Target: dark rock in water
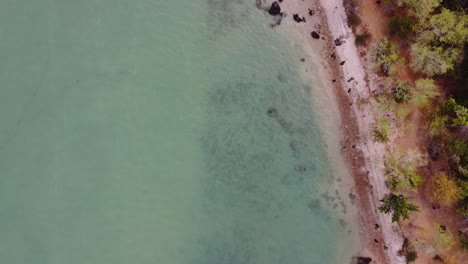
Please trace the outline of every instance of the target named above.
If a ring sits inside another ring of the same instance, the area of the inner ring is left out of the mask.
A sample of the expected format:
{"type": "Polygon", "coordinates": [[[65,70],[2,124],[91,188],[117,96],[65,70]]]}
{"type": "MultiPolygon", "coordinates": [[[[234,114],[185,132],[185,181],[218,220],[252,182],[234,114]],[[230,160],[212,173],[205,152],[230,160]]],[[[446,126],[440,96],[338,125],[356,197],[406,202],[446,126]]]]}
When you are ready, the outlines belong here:
{"type": "Polygon", "coordinates": [[[305,58],[301,58],[300,60],[301,62],[305,62],[305,58]]]}
{"type": "Polygon", "coordinates": [[[317,39],[321,38],[320,37],[320,36],[316,31],[312,31],[311,34],[312,38],[317,39]]]}
{"type": "Polygon", "coordinates": [[[278,113],[277,109],[275,108],[271,107],[267,109],[267,112],[268,116],[272,117],[276,117],[278,113]]]}
{"type": "Polygon", "coordinates": [[[353,257],[353,259],[351,263],[354,264],[370,264],[372,261],[372,259],[368,257],[353,257]]]}
{"type": "Polygon", "coordinates": [[[345,61],[342,61],[340,64],[342,67],[345,63],[345,61]]]}
{"type": "Polygon", "coordinates": [[[279,6],[278,2],[274,1],[268,11],[269,14],[273,16],[280,15],[282,15],[280,6],[279,6]]]}
{"type": "Polygon", "coordinates": [[[342,40],[337,38],[338,39],[334,39],[336,40],[334,41],[336,46],[340,46],[344,43],[343,42],[342,40]]]}
{"type": "Polygon", "coordinates": [[[294,21],[296,21],[298,23],[305,22],[305,19],[300,17],[298,14],[294,14],[293,17],[294,21]]]}
{"type": "Polygon", "coordinates": [[[305,172],[307,170],[305,166],[303,165],[299,165],[295,167],[295,170],[299,172],[305,172]]]}

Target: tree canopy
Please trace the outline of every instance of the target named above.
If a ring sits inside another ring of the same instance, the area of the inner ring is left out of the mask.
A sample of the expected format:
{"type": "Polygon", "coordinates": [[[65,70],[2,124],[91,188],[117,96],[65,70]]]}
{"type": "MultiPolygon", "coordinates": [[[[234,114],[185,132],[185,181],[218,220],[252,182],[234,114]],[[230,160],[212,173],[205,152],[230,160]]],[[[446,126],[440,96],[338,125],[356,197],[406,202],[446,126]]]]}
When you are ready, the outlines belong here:
{"type": "Polygon", "coordinates": [[[393,212],[392,218],[392,222],[396,222],[400,220],[401,217],[404,220],[409,219],[409,212],[415,212],[419,211],[419,207],[413,204],[409,203],[407,198],[402,195],[396,195],[392,193],[387,195],[381,200],[382,204],[379,208],[379,211],[383,213],[388,213],[393,212]]]}

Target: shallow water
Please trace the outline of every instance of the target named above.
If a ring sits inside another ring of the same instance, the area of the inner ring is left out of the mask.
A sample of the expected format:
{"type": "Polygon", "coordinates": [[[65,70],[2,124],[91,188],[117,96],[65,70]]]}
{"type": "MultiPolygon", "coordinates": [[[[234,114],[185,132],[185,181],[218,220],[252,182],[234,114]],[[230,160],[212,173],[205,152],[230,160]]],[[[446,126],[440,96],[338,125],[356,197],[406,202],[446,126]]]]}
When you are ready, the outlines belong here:
{"type": "MultiPolygon", "coordinates": [[[[65,0],[0,1],[0,55],[0,239],[0,263],[100,263],[229,264],[340,263],[347,258],[355,238],[350,209],[344,217],[339,199],[335,197],[333,181],[347,175],[334,175],[341,163],[331,160],[322,133],[319,111],[309,97],[319,96],[324,83],[311,83],[300,75],[299,56],[314,59],[299,49],[293,49],[286,28],[271,28],[272,17],[256,8],[253,0],[134,1],[124,0],[79,1],[65,0]]],[[[313,63],[310,70],[318,74],[313,63]]]]}

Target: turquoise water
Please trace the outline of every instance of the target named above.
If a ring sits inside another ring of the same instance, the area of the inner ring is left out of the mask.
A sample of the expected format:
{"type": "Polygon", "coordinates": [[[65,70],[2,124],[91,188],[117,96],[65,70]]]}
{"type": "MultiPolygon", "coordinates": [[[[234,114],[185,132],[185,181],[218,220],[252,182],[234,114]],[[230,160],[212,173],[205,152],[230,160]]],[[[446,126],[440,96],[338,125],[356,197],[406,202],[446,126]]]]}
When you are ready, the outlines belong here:
{"type": "Polygon", "coordinates": [[[198,0],[187,1],[111,0],[2,0],[0,4],[0,202],[0,263],[57,264],[106,263],[211,264],[338,263],[347,257],[354,237],[348,234],[351,225],[343,227],[344,218],[323,199],[335,179],[330,170],[337,165],[329,157],[310,97],[322,86],[302,80],[299,73],[299,51],[292,49],[284,29],[270,28],[271,17],[256,8],[254,1],[198,0]],[[267,109],[275,109],[273,114],[267,115],[267,109]]]}

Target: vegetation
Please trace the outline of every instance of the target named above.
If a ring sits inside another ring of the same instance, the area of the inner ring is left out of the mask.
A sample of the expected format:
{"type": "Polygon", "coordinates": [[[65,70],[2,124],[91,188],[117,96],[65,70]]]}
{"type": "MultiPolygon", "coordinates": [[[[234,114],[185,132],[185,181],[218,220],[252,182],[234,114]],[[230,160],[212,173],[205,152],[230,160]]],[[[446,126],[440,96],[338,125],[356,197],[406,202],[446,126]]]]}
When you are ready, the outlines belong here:
{"type": "Polygon", "coordinates": [[[379,211],[386,214],[388,213],[392,213],[392,222],[396,222],[401,219],[405,220],[409,219],[409,212],[415,212],[419,211],[419,207],[415,205],[408,202],[408,198],[406,198],[402,195],[396,195],[392,193],[387,195],[381,200],[382,204],[379,208],[379,211]]]}
{"type": "Polygon", "coordinates": [[[432,79],[422,78],[424,79],[419,79],[415,81],[414,94],[412,101],[413,104],[421,108],[424,108],[428,106],[432,99],[439,95],[440,95],[439,88],[432,79]]]}
{"type": "Polygon", "coordinates": [[[427,165],[427,157],[417,150],[411,150],[403,154],[400,153],[396,155],[389,155],[385,163],[386,167],[385,173],[386,175],[387,183],[391,191],[398,192],[416,190],[423,182],[423,178],[417,171],[419,167],[427,165]]]}
{"type": "Polygon", "coordinates": [[[411,96],[411,92],[407,83],[397,83],[397,84],[392,90],[392,92],[394,96],[395,101],[398,103],[402,103],[409,100],[410,96],[411,96]]]}
{"type": "Polygon", "coordinates": [[[433,193],[433,197],[439,202],[444,205],[451,205],[460,200],[462,196],[462,190],[457,184],[456,180],[454,178],[450,177],[445,173],[440,173],[433,178],[432,182],[433,186],[432,189],[433,193]]]}
{"type": "Polygon", "coordinates": [[[389,24],[390,31],[394,34],[396,34],[401,38],[405,38],[412,32],[414,23],[409,17],[403,17],[399,16],[392,19],[389,24]]]}
{"type": "Polygon", "coordinates": [[[445,227],[438,224],[435,224],[434,226],[436,233],[435,239],[434,244],[435,242],[435,247],[442,252],[448,251],[449,250],[455,245],[455,241],[453,236],[451,232],[445,227]]]}
{"type": "Polygon", "coordinates": [[[368,43],[371,38],[371,34],[370,34],[366,32],[366,33],[356,35],[355,44],[359,46],[367,46],[368,43]]]}
{"type": "Polygon", "coordinates": [[[385,37],[382,41],[380,41],[374,49],[372,54],[373,60],[377,67],[381,70],[386,74],[393,74],[396,70],[394,64],[401,59],[398,48],[395,44],[391,42],[385,37]]]}

